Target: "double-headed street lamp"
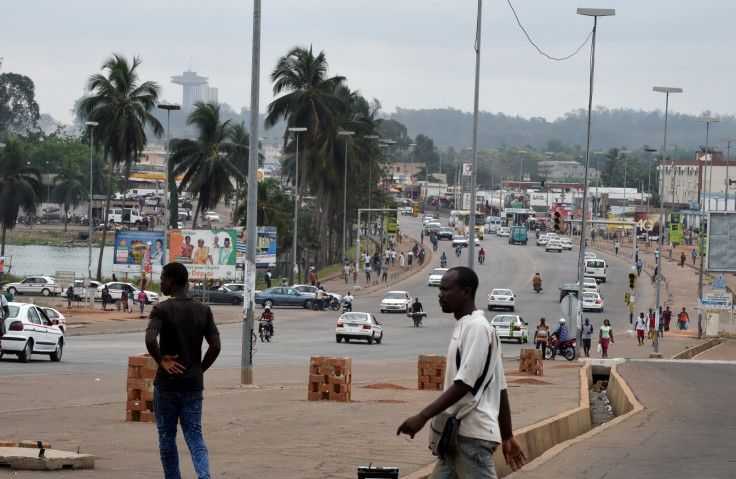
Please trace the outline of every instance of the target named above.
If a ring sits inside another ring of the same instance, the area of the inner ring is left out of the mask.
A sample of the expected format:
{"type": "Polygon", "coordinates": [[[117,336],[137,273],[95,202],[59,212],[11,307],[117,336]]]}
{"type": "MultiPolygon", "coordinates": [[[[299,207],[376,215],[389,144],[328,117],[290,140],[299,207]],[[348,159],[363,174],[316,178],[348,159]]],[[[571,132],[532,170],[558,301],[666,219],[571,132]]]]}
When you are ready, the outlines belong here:
{"type": "Polygon", "coordinates": [[[290,274],[290,284],[294,284],[294,279],[297,272],[297,244],[298,222],[299,200],[298,178],[299,158],[299,133],[307,131],[307,127],[292,127],[287,130],[292,133],[296,133],[295,177],[294,184],[295,207],[293,231],[292,250],[292,266],[290,274]]]}
{"type": "Polygon", "coordinates": [[[344,182],[344,186],[343,211],[342,244],[342,254],[346,259],[346,201],[347,191],[346,187],[347,183],[348,155],[348,138],[356,133],[352,131],[339,131],[337,136],[345,136],[345,147],[344,182]]]}
{"type": "Polygon", "coordinates": [[[98,126],[99,122],[87,121],[86,125],[90,127],[90,165],[89,198],[89,205],[88,209],[89,223],[88,252],[88,278],[91,279],[92,245],[93,228],[92,213],[93,182],[93,156],[94,142],[93,137],[94,127],[98,126]]]}
{"type": "Polygon", "coordinates": [[[164,220],[163,229],[165,238],[164,239],[164,263],[168,263],[168,236],[169,220],[168,215],[169,211],[169,168],[170,146],[170,112],[182,109],[179,105],[159,104],[157,108],[167,110],[167,138],[166,155],[163,169],[165,174],[165,189],[166,193],[164,196],[164,220]]]}

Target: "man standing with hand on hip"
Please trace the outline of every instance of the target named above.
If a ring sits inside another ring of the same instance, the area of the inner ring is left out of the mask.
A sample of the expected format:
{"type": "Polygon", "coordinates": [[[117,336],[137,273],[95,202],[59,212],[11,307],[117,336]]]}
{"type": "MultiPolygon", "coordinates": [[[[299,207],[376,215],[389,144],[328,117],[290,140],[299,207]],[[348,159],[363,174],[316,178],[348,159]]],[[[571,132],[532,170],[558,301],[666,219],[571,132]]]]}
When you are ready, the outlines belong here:
{"type": "Polygon", "coordinates": [[[493,453],[500,443],[506,462],[513,471],[521,468],[526,460],[526,455],[513,435],[510,409],[501,357],[500,342],[495,330],[486,319],[482,310],[475,309],[475,295],[479,284],[477,274],[467,267],[451,268],[442,278],[439,287],[439,303],[444,313],[453,313],[456,321],[449,347],[444,393],[418,414],[407,419],[398,427],[397,435],[403,433],[413,437],[430,420],[430,447],[436,455],[443,455],[436,463],[430,479],[493,479],[497,477],[493,461],[493,453]],[[459,428],[456,442],[451,450],[438,450],[437,443],[447,421],[451,416],[459,420],[459,428]]]}
{"type": "Polygon", "coordinates": [[[160,455],[165,478],[180,478],[179,461],[176,439],[178,422],[180,423],[184,437],[189,448],[198,478],[210,479],[208,451],[202,436],[201,425],[203,390],[203,373],[214,363],[221,349],[220,337],[210,307],[186,295],[188,272],[183,264],[174,262],[163,266],[160,283],[162,293],[171,298],[156,305],[151,312],[145,338],[147,350],[159,365],[154,382],[154,408],[159,438],[160,455]],[[207,341],[209,347],[202,357],[202,340],[207,341]]]}

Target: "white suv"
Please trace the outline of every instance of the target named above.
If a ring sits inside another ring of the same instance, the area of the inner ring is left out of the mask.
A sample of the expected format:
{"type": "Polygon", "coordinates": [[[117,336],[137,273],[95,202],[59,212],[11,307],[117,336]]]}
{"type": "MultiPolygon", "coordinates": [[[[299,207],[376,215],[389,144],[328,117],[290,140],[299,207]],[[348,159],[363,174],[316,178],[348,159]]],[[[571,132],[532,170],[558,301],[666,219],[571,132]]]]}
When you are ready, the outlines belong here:
{"type": "Polygon", "coordinates": [[[606,281],[606,276],[607,266],[605,261],[599,258],[589,259],[585,260],[584,276],[593,278],[597,281],[605,283],[606,281]]]}

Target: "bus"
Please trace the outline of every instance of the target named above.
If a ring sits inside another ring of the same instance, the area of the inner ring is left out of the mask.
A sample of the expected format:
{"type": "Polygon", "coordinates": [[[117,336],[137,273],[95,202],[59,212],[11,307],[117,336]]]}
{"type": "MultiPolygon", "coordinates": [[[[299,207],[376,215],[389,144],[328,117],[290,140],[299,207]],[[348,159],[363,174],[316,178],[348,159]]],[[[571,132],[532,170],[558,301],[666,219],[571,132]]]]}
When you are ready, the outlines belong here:
{"type": "MultiPolygon", "coordinates": [[[[471,215],[470,211],[458,211],[457,223],[459,234],[466,235],[468,231],[471,215]]],[[[475,235],[482,241],[484,236],[485,216],[482,213],[475,213],[475,235]]]]}

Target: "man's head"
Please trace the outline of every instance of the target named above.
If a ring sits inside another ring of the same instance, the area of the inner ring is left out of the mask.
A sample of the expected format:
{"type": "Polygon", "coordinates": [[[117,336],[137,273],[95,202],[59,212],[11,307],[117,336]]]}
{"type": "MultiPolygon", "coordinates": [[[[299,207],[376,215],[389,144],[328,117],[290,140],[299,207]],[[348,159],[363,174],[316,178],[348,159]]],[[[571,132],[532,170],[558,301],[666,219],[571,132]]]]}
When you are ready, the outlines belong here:
{"type": "Polygon", "coordinates": [[[559,320],[559,324],[561,325],[565,325],[566,323],[566,319],[564,318],[560,318],[559,320]]]}
{"type": "Polygon", "coordinates": [[[185,242],[186,244],[190,244],[191,238],[190,236],[185,236],[185,242]]]}
{"type": "Polygon", "coordinates": [[[543,316],[541,319],[540,317],[540,323],[541,325],[545,325],[546,324],[546,320],[543,316]]]}
{"type": "Polygon", "coordinates": [[[172,290],[177,287],[185,288],[188,280],[188,272],[186,268],[182,263],[176,262],[166,264],[162,269],[161,278],[161,291],[166,295],[170,295],[172,290]]]}
{"type": "Polygon", "coordinates": [[[224,243],[225,247],[229,247],[231,243],[231,241],[229,237],[227,237],[224,239],[224,243]]]}
{"type": "Polygon", "coordinates": [[[587,318],[586,317],[584,321],[587,326],[589,323],[589,319],[587,318]]]}
{"type": "Polygon", "coordinates": [[[465,267],[455,267],[448,270],[442,278],[440,283],[438,296],[440,305],[444,313],[454,313],[457,319],[472,312],[475,308],[474,301],[479,282],[476,274],[472,269],[465,267]]]}

